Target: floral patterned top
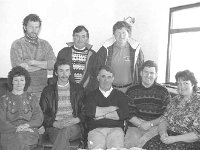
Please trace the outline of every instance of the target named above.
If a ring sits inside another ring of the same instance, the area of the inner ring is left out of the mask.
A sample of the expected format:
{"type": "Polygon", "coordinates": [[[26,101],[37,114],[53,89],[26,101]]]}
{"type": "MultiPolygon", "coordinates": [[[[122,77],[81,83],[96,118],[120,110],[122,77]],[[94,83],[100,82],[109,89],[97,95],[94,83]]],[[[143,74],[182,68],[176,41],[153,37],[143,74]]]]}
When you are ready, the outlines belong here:
{"type": "Polygon", "coordinates": [[[8,92],[8,93],[2,96],[0,100],[0,133],[9,133],[14,132],[16,131],[16,127],[22,124],[27,123],[29,124],[31,128],[36,128],[40,126],[42,124],[43,120],[43,114],[37,100],[36,96],[31,94],[27,92],[22,93],[24,94],[19,95],[15,95],[11,92],[8,92]]]}
{"type": "Polygon", "coordinates": [[[187,133],[192,132],[196,133],[200,138],[200,95],[199,95],[195,93],[186,101],[188,102],[183,101],[183,96],[179,95],[173,98],[168,106],[163,118],[169,123],[168,129],[178,133],[184,134],[187,133]]]}

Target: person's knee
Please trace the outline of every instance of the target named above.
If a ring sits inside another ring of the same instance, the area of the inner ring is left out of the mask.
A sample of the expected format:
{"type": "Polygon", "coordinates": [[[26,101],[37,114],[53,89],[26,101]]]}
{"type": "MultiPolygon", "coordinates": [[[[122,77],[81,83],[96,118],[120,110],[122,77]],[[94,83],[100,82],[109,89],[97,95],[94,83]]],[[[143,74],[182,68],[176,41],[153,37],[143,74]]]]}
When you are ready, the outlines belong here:
{"type": "Polygon", "coordinates": [[[105,136],[102,134],[97,132],[91,131],[88,133],[88,149],[105,149],[106,141],[105,136]]]}
{"type": "Polygon", "coordinates": [[[144,133],[144,132],[136,128],[128,128],[127,132],[126,133],[125,138],[129,138],[137,140],[139,140],[141,136],[142,137],[144,133]]]}
{"type": "Polygon", "coordinates": [[[142,135],[142,134],[139,130],[130,128],[128,128],[128,129],[125,136],[125,143],[124,141],[125,148],[130,148],[137,145],[138,144],[140,139],[142,135]]]}
{"type": "Polygon", "coordinates": [[[111,130],[111,132],[108,136],[106,141],[107,143],[107,147],[108,149],[113,148],[123,148],[124,146],[124,132],[121,128],[117,128],[113,130],[111,130]]]}
{"type": "Polygon", "coordinates": [[[64,138],[68,140],[69,140],[70,134],[70,129],[68,127],[64,127],[66,128],[62,128],[59,132],[59,136],[60,135],[64,138]]]}

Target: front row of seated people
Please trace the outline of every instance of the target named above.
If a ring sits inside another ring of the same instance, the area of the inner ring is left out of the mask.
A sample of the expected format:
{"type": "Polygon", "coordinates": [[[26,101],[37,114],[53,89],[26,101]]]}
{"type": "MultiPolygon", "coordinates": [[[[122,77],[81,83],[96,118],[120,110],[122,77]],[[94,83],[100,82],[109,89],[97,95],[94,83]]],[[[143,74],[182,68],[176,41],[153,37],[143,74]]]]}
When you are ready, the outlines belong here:
{"type": "Polygon", "coordinates": [[[98,74],[99,87],[95,90],[87,95],[84,94],[84,90],[81,86],[70,81],[70,65],[64,60],[55,62],[54,73],[56,78],[55,83],[49,85],[43,90],[40,101],[42,112],[36,101],[36,97],[25,92],[30,84],[30,77],[28,72],[20,66],[14,67],[10,72],[8,76],[8,83],[11,91],[1,97],[0,104],[0,122],[1,144],[3,150],[9,150],[15,148],[15,150],[28,150],[33,149],[36,144],[39,137],[37,128],[43,125],[53,144],[53,149],[60,150],[64,150],[69,149],[69,141],[78,138],[83,137],[84,132],[83,130],[84,122],[86,122],[89,130],[88,135],[88,149],[99,149],[141,147],[148,150],[164,150],[168,149],[189,150],[200,150],[199,138],[200,134],[200,96],[196,93],[197,89],[197,82],[193,73],[188,70],[176,73],[176,78],[178,90],[178,95],[171,99],[167,90],[156,82],[157,72],[157,65],[152,61],[146,61],[143,65],[140,73],[142,81],[137,85],[135,85],[128,89],[127,94],[119,91],[112,87],[114,79],[114,73],[110,67],[106,66],[101,67],[98,74]],[[124,121],[128,119],[128,130],[124,132],[124,121]]]}

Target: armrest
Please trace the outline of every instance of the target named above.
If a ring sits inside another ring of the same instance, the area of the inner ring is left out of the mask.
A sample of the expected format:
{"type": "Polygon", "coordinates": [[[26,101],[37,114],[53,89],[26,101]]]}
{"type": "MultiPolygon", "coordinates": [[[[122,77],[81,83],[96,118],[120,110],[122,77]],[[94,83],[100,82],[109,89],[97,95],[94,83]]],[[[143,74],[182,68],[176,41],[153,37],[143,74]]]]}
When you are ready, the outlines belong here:
{"type": "Polygon", "coordinates": [[[0,96],[4,95],[8,90],[7,79],[8,78],[0,78],[0,96]]]}

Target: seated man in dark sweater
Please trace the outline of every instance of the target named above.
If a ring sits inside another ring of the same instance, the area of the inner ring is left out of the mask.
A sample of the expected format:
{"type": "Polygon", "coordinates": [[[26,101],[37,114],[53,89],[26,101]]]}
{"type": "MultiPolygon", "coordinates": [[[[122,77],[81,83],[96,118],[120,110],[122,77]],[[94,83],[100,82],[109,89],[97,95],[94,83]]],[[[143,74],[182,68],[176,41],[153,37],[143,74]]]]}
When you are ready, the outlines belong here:
{"type": "Polygon", "coordinates": [[[124,124],[124,120],[127,119],[129,111],[128,106],[128,100],[129,98],[123,93],[122,92],[112,88],[112,84],[114,79],[114,74],[110,67],[106,66],[104,66],[99,69],[99,72],[97,78],[99,82],[99,88],[88,94],[85,101],[86,116],[88,117],[88,126],[89,130],[88,137],[88,148],[91,149],[102,149],[119,148],[123,148],[124,146],[124,133],[123,128],[124,124]]]}
{"type": "Polygon", "coordinates": [[[153,137],[158,134],[158,125],[169,101],[170,101],[170,95],[166,88],[157,83],[156,84],[157,72],[157,65],[154,61],[149,60],[145,62],[144,62],[141,68],[140,73],[142,80],[142,82],[131,87],[127,90],[127,95],[132,99],[129,102],[129,118],[128,127],[125,138],[125,146],[126,148],[137,147],[142,147],[147,141],[153,137]]]}

